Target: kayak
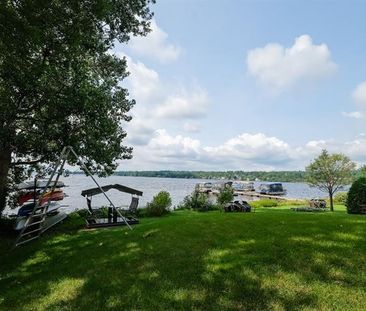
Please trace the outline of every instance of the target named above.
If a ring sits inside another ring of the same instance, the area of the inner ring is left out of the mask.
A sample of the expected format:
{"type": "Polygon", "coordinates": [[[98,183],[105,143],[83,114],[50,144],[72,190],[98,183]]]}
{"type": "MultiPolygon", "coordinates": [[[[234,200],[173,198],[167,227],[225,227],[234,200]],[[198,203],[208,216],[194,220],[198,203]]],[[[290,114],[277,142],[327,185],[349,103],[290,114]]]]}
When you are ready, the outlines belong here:
{"type": "MultiPolygon", "coordinates": [[[[40,206],[42,206],[50,200],[51,201],[59,201],[64,199],[65,195],[62,189],[55,189],[52,193],[51,189],[50,191],[46,191],[43,195],[40,204],[40,206]]],[[[19,196],[17,201],[18,205],[21,205],[31,200],[34,201],[34,191],[27,191],[19,196]]],[[[39,198],[40,190],[36,191],[36,199],[38,199],[39,198]]]]}
{"type": "MultiPolygon", "coordinates": [[[[18,211],[18,217],[26,217],[30,215],[34,208],[34,203],[30,203],[23,205],[18,211]]],[[[51,213],[55,211],[61,207],[61,205],[60,204],[55,202],[51,202],[48,207],[47,212],[47,213],[51,213]]],[[[41,207],[37,208],[40,209],[40,208],[41,207]]]]}
{"type": "MultiPolygon", "coordinates": [[[[28,190],[36,188],[41,189],[47,188],[46,187],[48,180],[37,180],[36,184],[35,185],[34,181],[29,181],[23,182],[17,185],[18,190],[28,190]]],[[[49,184],[48,188],[54,187],[55,186],[57,188],[65,187],[65,186],[64,182],[58,180],[56,184],[55,181],[53,181],[49,184]]]]}

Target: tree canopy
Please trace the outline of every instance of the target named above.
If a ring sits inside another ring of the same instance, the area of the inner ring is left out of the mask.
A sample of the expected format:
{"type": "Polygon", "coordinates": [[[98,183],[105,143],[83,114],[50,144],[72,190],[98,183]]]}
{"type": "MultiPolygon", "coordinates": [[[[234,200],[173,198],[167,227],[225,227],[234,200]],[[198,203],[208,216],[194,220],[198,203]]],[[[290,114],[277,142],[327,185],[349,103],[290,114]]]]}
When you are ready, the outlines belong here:
{"type": "Polygon", "coordinates": [[[94,1],[76,0],[31,1],[3,1],[0,13],[0,180],[0,212],[4,208],[11,172],[24,172],[24,165],[54,161],[64,146],[71,144],[78,154],[88,159],[87,164],[92,171],[101,174],[110,173],[115,169],[117,160],[131,158],[132,149],[122,144],[126,134],[122,125],[132,118],[127,114],[136,101],[129,98],[128,91],[121,86],[121,81],[128,75],[126,61],[109,53],[116,41],[127,43],[131,36],[144,35],[149,31],[149,21],[153,16],[149,5],[156,0],[98,0],[94,1]]]}
{"type": "Polygon", "coordinates": [[[348,157],[342,154],[329,154],[326,150],[322,150],[321,154],[310,163],[306,168],[306,180],[310,185],[328,193],[330,200],[330,207],[332,211],[334,210],[333,203],[333,196],[335,192],[342,189],[342,187],[351,183],[355,167],[355,163],[351,161],[348,157]]]}

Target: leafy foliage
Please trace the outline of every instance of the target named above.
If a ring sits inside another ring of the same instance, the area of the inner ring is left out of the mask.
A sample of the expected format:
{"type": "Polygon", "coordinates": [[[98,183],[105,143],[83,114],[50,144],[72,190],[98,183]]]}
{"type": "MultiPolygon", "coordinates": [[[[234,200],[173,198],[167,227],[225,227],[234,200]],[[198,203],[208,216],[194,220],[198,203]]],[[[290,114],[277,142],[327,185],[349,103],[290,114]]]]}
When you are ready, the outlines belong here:
{"type": "Polygon", "coordinates": [[[185,197],[183,201],[178,207],[178,209],[191,209],[203,212],[211,210],[217,209],[208,199],[207,195],[203,193],[201,193],[195,190],[192,194],[185,197]]]}
{"type": "Polygon", "coordinates": [[[334,203],[337,204],[345,205],[346,204],[348,195],[347,192],[339,192],[335,194],[334,199],[334,203]]]}
{"type": "Polygon", "coordinates": [[[359,205],[366,205],[366,177],[362,177],[358,179],[352,184],[352,185],[348,193],[347,203],[346,204],[348,213],[353,214],[361,213],[363,208],[359,205]]]}
{"type": "Polygon", "coordinates": [[[170,196],[169,192],[165,191],[160,191],[158,194],[153,197],[152,201],[148,203],[146,207],[147,211],[147,215],[152,216],[161,216],[164,214],[168,213],[170,208],[172,204],[171,196],[170,196]]]}
{"type": "Polygon", "coordinates": [[[344,186],[348,184],[352,181],[352,173],[355,168],[355,164],[346,156],[342,154],[330,154],[324,149],[319,156],[312,162],[306,168],[306,177],[307,181],[310,185],[328,193],[330,201],[330,208],[333,212],[334,209],[333,204],[333,195],[344,186]]]}
{"type": "Polygon", "coordinates": [[[232,201],[234,197],[234,193],[232,188],[230,187],[226,187],[226,186],[221,189],[220,190],[217,200],[217,201],[221,206],[232,201]]]}
{"type": "Polygon", "coordinates": [[[46,163],[53,162],[64,146],[69,145],[73,146],[77,153],[87,159],[86,164],[91,171],[101,175],[110,174],[116,167],[117,160],[131,158],[132,148],[121,144],[126,135],[122,126],[132,118],[127,114],[135,103],[128,95],[128,91],[121,86],[120,82],[128,75],[125,59],[121,59],[109,53],[115,42],[126,43],[132,35],[145,35],[149,30],[149,20],[153,17],[148,5],[156,0],[135,0],[63,1],[59,0],[51,1],[36,0],[32,1],[6,1],[2,3],[0,13],[0,189],[0,213],[3,208],[15,169],[25,170],[24,164],[46,163]],[[13,173],[8,175],[9,168],[13,173]]]}

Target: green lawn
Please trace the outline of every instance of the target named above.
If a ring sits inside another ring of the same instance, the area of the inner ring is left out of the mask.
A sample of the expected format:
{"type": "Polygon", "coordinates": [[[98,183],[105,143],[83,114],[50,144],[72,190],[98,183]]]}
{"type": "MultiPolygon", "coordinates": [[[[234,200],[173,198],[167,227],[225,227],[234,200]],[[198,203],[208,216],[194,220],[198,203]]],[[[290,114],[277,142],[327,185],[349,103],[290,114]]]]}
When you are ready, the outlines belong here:
{"type": "Polygon", "coordinates": [[[200,213],[183,211],[161,218],[145,218],[131,231],[125,228],[90,230],[80,230],[82,220],[75,215],[64,224],[59,226],[33,243],[9,252],[10,238],[0,239],[0,310],[324,310],[366,310],[366,217],[347,214],[339,209],[333,213],[296,213],[284,208],[258,209],[255,213],[241,214],[228,214],[217,212],[200,213]]]}

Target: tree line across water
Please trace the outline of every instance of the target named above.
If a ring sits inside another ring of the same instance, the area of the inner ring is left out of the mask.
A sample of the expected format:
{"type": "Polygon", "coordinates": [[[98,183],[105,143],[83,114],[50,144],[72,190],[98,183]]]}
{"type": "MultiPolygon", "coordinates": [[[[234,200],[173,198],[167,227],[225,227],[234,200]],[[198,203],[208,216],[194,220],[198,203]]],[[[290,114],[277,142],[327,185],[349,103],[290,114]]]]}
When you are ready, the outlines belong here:
{"type": "MultiPolygon", "coordinates": [[[[198,179],[219,179],[253,181],[269,181],[276,182],[274,181],[283,182],[306,182],[306,175],[305,171],[182,171],[163,170],[159,171],[118,171],[114,173],[114,175],[121,176],[148,177],[173,178],[198,179]]],[[[355,178],[360,173],[358,169],[354,172],[355,178]]],[[[80,171],[75,172],[75,174],[84,174],[80,171]]]]}

